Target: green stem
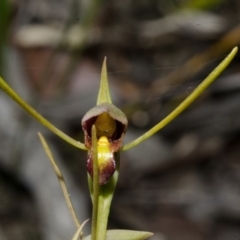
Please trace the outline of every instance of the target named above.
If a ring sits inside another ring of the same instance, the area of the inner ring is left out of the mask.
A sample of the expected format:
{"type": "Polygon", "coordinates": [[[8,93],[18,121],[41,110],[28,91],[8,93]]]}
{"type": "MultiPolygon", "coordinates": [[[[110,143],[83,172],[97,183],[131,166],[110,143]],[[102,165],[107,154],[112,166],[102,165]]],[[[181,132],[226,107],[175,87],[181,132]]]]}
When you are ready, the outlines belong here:
{"type": "Polygon", "coordinates": [[[1,88],[16,102],[31,115],[36,119],[42,124],[54,133],[67,142],[72,145],[83,150],[87,150],[87,149],[84,144],[75,140],[67,135],[57,128],[47,120],[43,117],[33,108],[22,99],[6,82],[0,77],[0,88],[1,88]]]}
{"type": "Polygon", "coordinates": [[[131,142],[123,146],[122,151],[124,151],[132,148],[136,146],[150,137],[161,129],[173,120],[189,106],[193,101],[197,99],[208,86],[218,77],[229,64],[237,53],[238,49],[236,46],[231,52],[210,74],[186,99],[173,111],[165,118],[152,128],[144,134],[138,138],[131,142]]]}
{"type": "Polygon", "coordinates": [[[99,193],[98,207],[97,226],[97,240],[106,240],[107,226],[108,222],[108,218],[111,204],[118,178],[119,174],[119,153],[115,154],[116,165],[117,163],[117,168],[114,174],[108,183],[105,185],[100,186],[99,193]]]}
{"type": "Polygon", "coordinates": [[[97,240],[97,220],[98,210],[99,192],[99,180],[98,161],[98,156],[97,141],[97,137],[95,125],[93,125],[92,128],[91,137],[92,135],[92,152],[93,170],[93,203],[92,222],[92,231],[91,240],[97,240]]]}

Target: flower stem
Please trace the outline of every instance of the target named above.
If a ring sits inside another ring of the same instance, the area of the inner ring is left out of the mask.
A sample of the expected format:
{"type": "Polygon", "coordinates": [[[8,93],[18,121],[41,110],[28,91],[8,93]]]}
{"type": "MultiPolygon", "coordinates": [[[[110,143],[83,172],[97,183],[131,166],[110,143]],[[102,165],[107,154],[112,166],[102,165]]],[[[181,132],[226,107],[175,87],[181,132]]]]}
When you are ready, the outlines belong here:
{"type": "Polygon", "coordinates": [[[93,169],[93,182],[92,180],[93,186],[93,201],[92,220],[92,229],[91,240],[97,240],[97,226],[98,210],[99,192],[99,179],[98,162],[98,158],[97,139],[96,128],[94,124],[92,127],[91,133],[92,139],[92,151],[93,169]]]}
{"type": "Polygon", "coordinates": [[[97,240],[106,240],[107,226],[108,222],[108,218],[111,204],[118,178],[119,174],[119,152],[115,154],[115,158],[117,166],[116,170],[114,174],[106,185],[101,185],[99,189],[98,212],[97,221],[97,240]]]}

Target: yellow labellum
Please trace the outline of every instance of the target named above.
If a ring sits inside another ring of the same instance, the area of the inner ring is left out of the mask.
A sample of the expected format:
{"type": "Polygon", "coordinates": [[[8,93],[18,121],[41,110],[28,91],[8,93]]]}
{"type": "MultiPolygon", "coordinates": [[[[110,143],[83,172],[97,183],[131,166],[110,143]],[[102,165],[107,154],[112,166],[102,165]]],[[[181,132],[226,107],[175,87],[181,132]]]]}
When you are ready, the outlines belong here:
{"type": "Polygon", "coordinates": [[[111,151],[110,147],[110,143],[107,138],[108,137],[102,136],[104,137],[100,137],[100,139],[98,141],[98,146],[97,144],[98,152],[97,150],[98,154],[98,164],[100,168],[106,164],[103,163],[106,163],[111,159],[113,158],[113,153],[111,151]]]}
{"type": "Polygon", "coordinates": [[[104,136],[108,138],[110,138],[113,134],[116,128],[116,124],[115,120],[111,117],[110,117],[108,113],[104,112],[98,116],[96,121],[95,122],[96,129],[97,131],[97,135],[98,137],[102,137],[104,136]]]}

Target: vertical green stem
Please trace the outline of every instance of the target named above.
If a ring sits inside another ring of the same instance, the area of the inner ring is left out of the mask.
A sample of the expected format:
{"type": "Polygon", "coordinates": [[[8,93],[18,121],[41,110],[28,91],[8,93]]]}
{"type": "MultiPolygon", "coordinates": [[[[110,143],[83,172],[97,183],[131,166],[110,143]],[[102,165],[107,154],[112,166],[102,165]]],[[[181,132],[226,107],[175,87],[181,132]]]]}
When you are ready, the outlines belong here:
{"type": "MultiPolygon", "coordinates": [[[[95,213],[97,208],[97,212],[95,216],[93,216],[92,226],[91,239],[102,240],[106,240],[107,226],[108,222],[108,218],[110,210],[111,202],[113,197],[119,174],[119,162],[120,154],[119,152],[114,154],[115,159],[116,163],[116,170],[115,172],[108,183],[104,185],[98,186],[99,188],[98,196],[94,191],[94,178],[93,180],[89,174],[88,177],[89,188],[93,204],[93,211],[95,215],[95,213]],[[96,205],[97,203],[97,207],[96,209],[96,205]]],[[[93,136],[95,136],[93,133],[92,138],[92,142],[93,146],[97,146],[93,144],[95,141],[93,136]]],[[[92,157],[94,157],[94,153],[92,151],[92,157]]],[[[93,128],[92,129],[94,132],[93,128]]]]}
{"type": "Polygon", "coordinates": [[[99,219],[97,227],[97,232],[98,240],[106,240],[106,235],[108,219],[110,208],[111,201],[106,201],[106,200],[102,191],[101,192],[102,188],[100,191],[99,201],[98,204],[99,204],[98,219],[99,219]]]}
{"type": "Polygon", "coordinates": [[[94,124],[92,127],[91,133],[92,137],[92,152],[93,170],[93,203],[92,222],[92,234],[91,239],[93,240],[97,240],[97,226],[98,210],[99,192],[99,179],[98,160],[98,156],[97,141],[96,128],[94,124]]]}
{"type": "Polygon", "coordinates": [[[105,185],[100,186],[99,193],[98,207],[97,226],[97,240],[106,240],[106,234],[107,230],[108,218],[110,210],[111,202],[113,197],[119,174],[119,153],[115,153],[115,159],[117,164],[117,168],[114,174],[108,183],[105,185]]]}

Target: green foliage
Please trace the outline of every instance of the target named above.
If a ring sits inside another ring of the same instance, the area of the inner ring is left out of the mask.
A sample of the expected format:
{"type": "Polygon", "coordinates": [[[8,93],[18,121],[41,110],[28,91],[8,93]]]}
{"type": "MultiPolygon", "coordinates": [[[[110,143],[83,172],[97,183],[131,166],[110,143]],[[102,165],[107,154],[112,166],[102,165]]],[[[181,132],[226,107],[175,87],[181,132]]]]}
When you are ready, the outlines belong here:
{"type": "MultiPolygon", "coordinates": [[[[126,230],[108,230],[106,236],[106,240],[143,240],[148,238],[152,236],[153,234],[149,232],[138,231],[126,230]]],[[[86,240],[91,240],[91,235],[90,235],[83,239],[86,240]]]]}
{"type": "Polygon", "coordinates": [[[204,9],[210,9],[214,7],[219,5],[219,4],[223,2],[223,0],[189,0],[189,1],[184,2],[182,7],[187,8],[204,9]]]}

